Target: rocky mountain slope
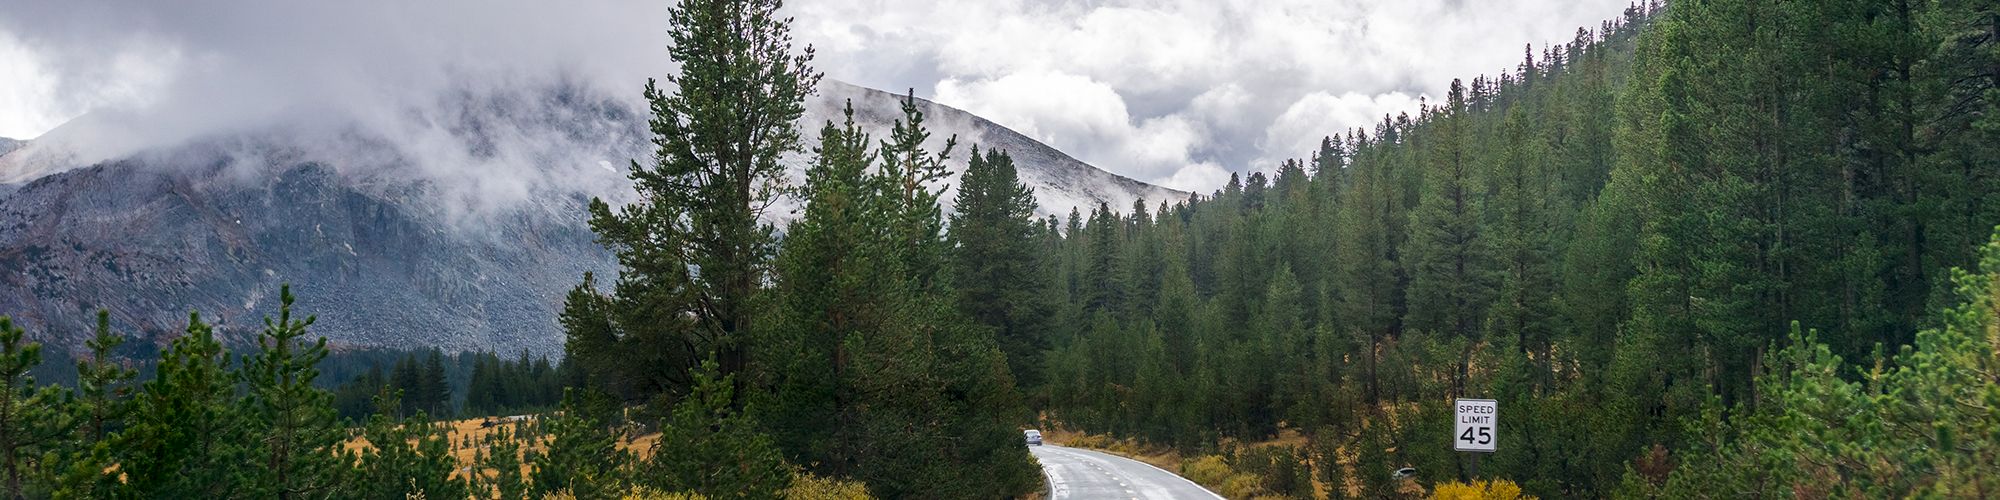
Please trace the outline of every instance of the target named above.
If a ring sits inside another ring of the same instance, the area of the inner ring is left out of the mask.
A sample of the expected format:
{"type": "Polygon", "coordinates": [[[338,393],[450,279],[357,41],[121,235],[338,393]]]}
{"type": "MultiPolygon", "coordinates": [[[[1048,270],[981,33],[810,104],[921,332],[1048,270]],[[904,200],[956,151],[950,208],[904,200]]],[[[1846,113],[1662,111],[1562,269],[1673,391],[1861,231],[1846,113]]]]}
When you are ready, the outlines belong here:
{"type": "MultiPolygon", "coordinates": [[[[582,205],[593,195],[618,203],[632,196],[622,172],[627,159],[646,157],[643,116],[631,104],[568,87],[527,92],[469,93],[444,97],[418,112],[422,128],[376,127],[355,123],[273,126],[157,147],[84,166],[61,160],[90,156],[42,145],[74,144],[61,129],[1,157],[0,214],[0,311],[27,324],[34,336],[65,348],[78,347],[97,308],[109,308],[118,327],[158,341],[177,333],[193,310],[237,338],[246,338],[275,307],[278,284],[292,283],[304,312],[320,315],[315,329],[340,346],[560,351],[561,335],[554,318],[562,296],[587,271],[610,273],[615,265],[586,227],[582,205]]],[[[1048,214],[1105,202],[1123,209],[1137,199],[1180,199],[1188,195],[1106,173],[980,117],[922,101],[937,143],[955,133],[963,146],[1009,150],[1048,214]]],[[[809,106],[808,137],[850,98],[864,127],[883,137],[900,112],[893,94],[830,82],[809,106]]],[[[802,178],[803,158],[794,158],[793,176],[802,178]]],[[[963,149],[953,165],[963,169],[963,149]]]]}
{"type": "MultiPolygon", "coordinates": [[[[1013,130],[966,112],[919,98],[916,102],[932,134],[929,144],[932,148],[942,147],[945,138],[956,135],[959,144],[948,164],[958,173],[963,173],[970,147],[976,143],[981,150],[998,149],[1008,152],[1016,162],[1022,181],[1034,189],[1041,214],[1066,216],[1073,207],[1086,214],[1100,202],[1108,203],[1114,210],[1127,211],[1134,201],[1143,198],[1153,205],[1163,200],[1177,201],[1186,199],[1190,194],[1141,182],[1099,169],[1013,130]]],[[[841,122],[843,104],[851,99],[856,110],[856,122],[884,140],[894,122],[902,118],[900,104],[905,96],[833,81],[823,81],[820,87],[820,95],[809,103],[805,130],[808,137],[816,136],[819,127],[828,121],[841,122]]],[[[794,169],[794,173],[803,179],[802,170],[794,169]]],[[[952,195],[948,191],[944,197],[948,202],[952,195]]]]}

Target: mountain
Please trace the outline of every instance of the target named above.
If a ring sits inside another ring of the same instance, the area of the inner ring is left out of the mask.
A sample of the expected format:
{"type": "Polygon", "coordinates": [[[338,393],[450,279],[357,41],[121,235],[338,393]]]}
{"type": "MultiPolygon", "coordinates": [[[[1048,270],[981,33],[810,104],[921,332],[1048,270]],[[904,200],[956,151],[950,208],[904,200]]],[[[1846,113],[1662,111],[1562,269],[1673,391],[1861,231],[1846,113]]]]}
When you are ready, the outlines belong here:
{"type": "MultiPolygon", "coordinates": [[[[635,105],[570,85],[543,89],[453,93],[395,114],[397,121],[288,122],[159,145],[85,165],[63,163],[89,152],[45,146],[82,143],[64,138],[106,134],[63,127],[0,158],[0,200],[0,311],[26,324],[34,336],[69,349],[79,345],[97,308],[109,309],[118,328],[159,341],[184,328],[189,311],[198,311],[230,336],[244,341],[274,308],[280,282],[294,286],[302,310],[320,315],[314,329],[338,346],[559,351],[562,339],[555,317],[563,295],[585,272],[614,273],[616,264],[587,228],[583,206],[592,195],[620,204],[634,196],[620,166],[647,155],[644,117],[635,105]]],[[[1107,173],[980,117],[931,102],[919,100],[937,143],[956,133],[962,145],[1009,150],[1048,214],[1104,202],[1123,209],[1136,200],[1182,199],[1188,195],[1107,173]]],[[[804,127],[809,138],[851,98],[859,123],[882,138],[901,113],[894,94],[832,82],[810,104],[804,127]]],[[[789,159],[794,179],[803,179],[804,156],[789,159]]],[[[967,151],[961,150],[950,165],[962,172],[967,151]]],[[[780,210],[774,223],[796,217],[780,210]]]]}
{"type": "MultiPolygon", "coordinates": [[[[1126,211],[1141,197],[1154,205],[1161,201],[1177,202],[1188,198],[1189,193],[1148,184],[1099,169],[1020,133],[973,114],[916,97],[915,103],[925,115],[925,126],[933,133],[928,145],[934,149],[942,146],[946,138],[955,135],[959,143],[948,164],[956,175],[963,172],[970,147],[975,143],[982,149],[998,149],[1008,152],[1018,166],[1021,181],[1034,189],[1040,214],[1066,216],[1073,207],[1086,214],[1100,202],[1108,203],[1114,210],[1126,211]]],[[[851,100],[856,111],[856,123],[875,134],[877,139],[885,139],[893,123],[903,117],[900,106],[906,96],[828,80],[821,83],[818,97],[809,102],[803,129],[808,138],[816,137],[818,129],[828,121],[841,123],[843,105],[851,100]]],[[[948,201],[953,193],[947,192],[942,197],[948,201]]],[[[801,181],[803,170],[794,169],[801,181]]]]}
{"type": "MultiPolygon", "coordinates": [[[[28,145],[27,141],[18,140],[4,137],[0,137],[0,158],[4,158],[7,154],[20,149],[28,145]]],[[[0,196],[3,196],[17,188],[19,185],[0,182],[0,196]]]]}

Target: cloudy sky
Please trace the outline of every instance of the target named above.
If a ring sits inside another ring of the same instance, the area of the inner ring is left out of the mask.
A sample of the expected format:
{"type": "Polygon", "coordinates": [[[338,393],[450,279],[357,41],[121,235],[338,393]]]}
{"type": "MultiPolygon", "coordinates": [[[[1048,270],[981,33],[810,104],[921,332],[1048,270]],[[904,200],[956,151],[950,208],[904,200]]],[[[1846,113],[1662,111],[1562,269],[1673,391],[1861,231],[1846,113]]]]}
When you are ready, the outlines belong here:
{"type": "MultiPolygon", "coordinates": [[[[1174,188],[1212,190],[1232,171],[1267,170],[1283,158],[1307,155],[1321,136],[1377,121],[1382,114],[1413,110],[1420,95],[1438,95],[1452,78],[1495,73],[1519,63],[1524,44],[1559,43],[1622,12],[1627,0],[1124,0],[793,0],[787,5],[797,38],[818,48],[817,64],[829,77],[878,88],[906,90],[985,116],[1111,171],[1174,188]]],[[[302,2],[255,0],[0,0],[0,137],[31,138],[86,112],[114,113],[146,128],[190,133],[249,122],[304,105],[354,107],[448,85],[455,80],[551,71],[619,90],[671,69],[664,56],[665,3],[627,0],[481,0],[302,2]]]]}

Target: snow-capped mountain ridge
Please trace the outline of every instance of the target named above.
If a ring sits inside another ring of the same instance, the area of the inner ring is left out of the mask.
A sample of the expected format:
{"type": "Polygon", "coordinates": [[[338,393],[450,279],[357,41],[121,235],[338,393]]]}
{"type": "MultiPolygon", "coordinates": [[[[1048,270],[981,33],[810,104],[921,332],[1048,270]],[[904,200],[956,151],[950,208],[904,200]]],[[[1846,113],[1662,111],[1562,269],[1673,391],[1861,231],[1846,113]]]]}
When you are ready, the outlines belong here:
{"type": "MultiPolygon", "coordinates": [[[[1185,200],[1189,193],[1148,184],[1097,168],[1023,134],[974,114],[921,98],[914,98],[916,105],[925,115],[925,124],[932,135],[927,146],[940,147],[947,138],[957,136],[959,147],[948,162],[955,175],[964,172],[969,146],[976,145],[983,150],[999,149],[1005,151],[1014,159],[1023,183],[1034,189],[1041,215],[1065,215],[1073,208],[1087,213],[1101,201],[1118,211],[1128,210],[1136,200],[1143,199],[1152,204],[1185,200]]],[[[819,89],[819,95],[810,101],[801,128],[810,138],[825,122],[841,123],[844,104],[854,102],[857,125],[879,137],[885,137],[894,121],[903,118],[900,105],[906,96],[825,79],[819,89]]]]}
{"type": "MultiPolygon", "coordinates": [[[[493,89],[438,96],[378,120],[352,119],[281,123],[152,144],[130,139],[117,145],[139,147],[114,154],[89,149],[93,138],[117,135],[98,125],[119,121],[80,119],[0,156],[0,312],[21,321],[39,338],[66,349],[77,346],[97,308],[109,309],[118,328],[160,340],[181,330],[191,309],[235,335],[247,335],[271,311],[279,283],[292,284],[302,310],[322,317],[314,329],[339,345],[558,352],[562,341],[554,318],[564,294],[586,272],[615,273],[615,262],[586,226],[584,204],[595,195],[615,204],[633,199],[623,165],[649,156],[643,108],[576,85],[537,89],[493,89]]],[[[1104,172],[989,121],[930,101],[919,101],[936,142],[956,134],[962,147],[1007,150],[1048,214],[1105,203],[1122,210],[1141,198],[1153,202],[1187,195],[1104,172]]],[[[860,125],[882,138],[901,111],[895,94],[831,82],[811,102],[802,127],[808,140],[852,98],[860,125]]],[[[789,158],[791,176],[802,180],[805,157],[789,158]]],[[[968,152],[960,150],[949,165],[961,172],[968,152]]]]}

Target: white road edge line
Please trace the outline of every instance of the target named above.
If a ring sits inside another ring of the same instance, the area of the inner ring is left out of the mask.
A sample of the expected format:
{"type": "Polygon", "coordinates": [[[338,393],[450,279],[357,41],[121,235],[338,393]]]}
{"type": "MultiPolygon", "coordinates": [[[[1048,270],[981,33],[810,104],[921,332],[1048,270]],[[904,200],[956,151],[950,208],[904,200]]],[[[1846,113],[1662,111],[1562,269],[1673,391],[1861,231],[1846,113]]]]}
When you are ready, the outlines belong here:
{"type": "MultiPolygon", "coordinates": [[[[1051,499],[1065,498],[1068,493],[1068,489],[1053,473],[1053,467],[1041,463],[1047,485],[1047,490],[1051,499]]],[[[1041,460],[1037,459],[1038,465],[1041,460]]]]}

